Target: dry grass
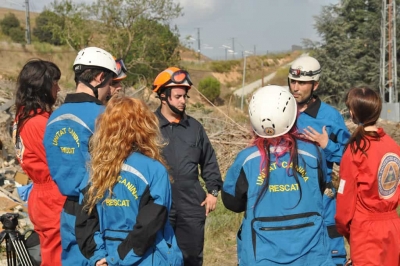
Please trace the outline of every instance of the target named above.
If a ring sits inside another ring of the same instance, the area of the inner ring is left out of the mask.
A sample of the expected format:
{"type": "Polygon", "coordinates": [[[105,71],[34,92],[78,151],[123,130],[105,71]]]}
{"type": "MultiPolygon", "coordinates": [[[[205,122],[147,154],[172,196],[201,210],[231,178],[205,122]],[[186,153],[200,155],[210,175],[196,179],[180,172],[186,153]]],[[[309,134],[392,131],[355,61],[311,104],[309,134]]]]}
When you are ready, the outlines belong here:
{"type": "Polygon", "coordinates": [[[3,60],[0,60],[0,70],[1,74],[0,79],[15,80],[22,66],[29,60],[33,58],[38,58],[51,61],[58,65],[62,72],[62,76],[60,82],[62,89],[73,89],[74,87],[72,65],[77,53],[75,51],[64,48],[56,47],[44,44],[36,43],[29,45],[24,45],[13,43],[4,42],[0,42],[0,56],[3,60]]]}

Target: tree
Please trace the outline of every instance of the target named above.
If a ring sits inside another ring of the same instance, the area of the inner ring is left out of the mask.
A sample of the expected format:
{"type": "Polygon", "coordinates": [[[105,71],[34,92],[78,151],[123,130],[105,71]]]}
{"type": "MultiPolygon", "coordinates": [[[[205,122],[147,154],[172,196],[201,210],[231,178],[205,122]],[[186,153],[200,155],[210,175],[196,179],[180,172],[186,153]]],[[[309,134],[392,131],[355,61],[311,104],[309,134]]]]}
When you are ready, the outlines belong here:
{"type": "Polygon", "coordinates": [[[59,2],[56,0],[51,4],[51,11],[61,18],[61,22],[59,25],[58,23],[49,25],[49,29],[52,33],[54,39],[60,39],[61,42],[65,43],[73,49],[77,51],[88,46],[92,40],[94,35],[101,30],[101,26],[98,21],[96,21],[90,6],[83,3],[76,4],[71,0],[62,0],[59,2]]]}
{"type": "Polygon", "coordinates": [[[4,16],[0,23],[1,29],[4,34],[8,36],[10,36],[10,33],[11,29],[16,28],[20,28],[20,22],[14,13],[9,13],[4,16]]]}
{"type": "Polygon", "coordinates": [[[97,2],[92,4],[91,9],[97,21],[101,22],[103,26],[101,29],[102,33],[110,40],[111,48],[118,56],[125,58],[129,53],[133,44],[137,43],[136,36],[146,30],[137,27],[139,20],[158,22],[162,24],[166,24],[172,19],[181,15],[182,8],[172,0],[97,0],[97,2]]]}
{"type": "Polygon", "coordinates": [[[135,24],[134,30],[136,31],[135,42],[133,42],[129,53],[126,58],[128,68],[131,74],[135,73],[136,75],[129,75],[127,80],[135,82],[140,75],[146,76],[150,81],[161,71],[169,67],[169,66],[178,65],[180,58],[177,48],[179,44],[179,39],[176,28],[171,29],[169,25],[164,25],[152,20],[143,19],[139,19],[135,24]]]}
{"type": "MultiPolygon", "coordinates": [[[[176,65],[180,55],[174,52],[179,43],[179,38],[176,28],[171,29],[169,25],[170,20],[181,15],[182,8],[172,0],[98,0],[90,7],[96,17],[96,20],[102,23],[101,32],[101,36],[106,36],[107,42],[103,46],[118,57],[124,58],[128,69],[132,73],[145,75],[150,82],[156,74],[171,65],[176,65]]],[[[100,38],[100,34],[96,36],[100,38]]]]}
{"type": "Polygon", "coordinates": [[[170,65],[178,63],[179,55],[176,51],[179,41],[178,29],[169,27],[169,21],[181,15],[182,8],[173,0],[99,0],[92,4],[75,4],[70,0],[62,0],[58,2],[55,0],[52,5],[52,11],[63,19],[63,28],[57,25],[52,28],[53,34],[57,35],[71,47],[76,50],[92,45],[104,48],[118,58],[123,58],[130,73],[147,76],[151,81],[155,74],[170,65]]]}
{"type": "Polygon", "coordinates": [[[320,62],[322,66],[321,84],[318,90],[320,94],[329,95],[333,105],[342,101],[344,92],[351,87],[361,84],[368,84],[375,88],[379,88],[380,37],[381,0],[371,0],[367,1],[363,0],[341,0],[340,4],[327,6],[323,7],[321,14],[316,17],[315,27],[322,40],[321,42],[314,42],[307,40],[305,44],[308,48],[311,48],[311,55],[317,58],[320,62]]]}
{"type": "Polygon", "coordinates": [[[64,43],[59,34],[52,33],[55,28],[62,29],[64,28],[64,20],[60,16],[53,12],[48,10],[44,10],[35,20],[36,26],[33,30],[33,35],[38,38],[39,41],[49,43],[55,45],[60,45],[64,43]]]}
{"type": "Polygon", "coordinates": [[[216,78],[212,77],[206,77],[199,82],[198,88],[201,93],[207,98],[211,101],[213,102],[218,98],[220,94],[220,90],[221,84],[216,78]]]}

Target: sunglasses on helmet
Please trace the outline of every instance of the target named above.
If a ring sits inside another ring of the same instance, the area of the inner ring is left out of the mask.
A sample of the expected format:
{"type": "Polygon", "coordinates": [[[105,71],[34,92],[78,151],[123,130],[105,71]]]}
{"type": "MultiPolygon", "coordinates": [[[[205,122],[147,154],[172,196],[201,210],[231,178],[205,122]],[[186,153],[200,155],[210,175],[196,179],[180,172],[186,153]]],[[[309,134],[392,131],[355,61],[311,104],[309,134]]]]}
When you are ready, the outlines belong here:
{"type": "Polygon", "coordinates": [[[125,73],[127,72],[127,68],[126,68],[124,63],[122,59],[118,59],[114,62],[116,62],[116,64],[118,76],[123,72],[125,73]]]}
{"type": "Polygon", "coordinates": [[[182,84],[186,82],[190,85],[188,86],[192,86],[193,84],[191,80],[188,72],[184,70],[179,70],[171,74],[171,76],[170,79],[161,86],[159,87],[162,87],[167,85],[171,83],[180,84],[182,84]]]}

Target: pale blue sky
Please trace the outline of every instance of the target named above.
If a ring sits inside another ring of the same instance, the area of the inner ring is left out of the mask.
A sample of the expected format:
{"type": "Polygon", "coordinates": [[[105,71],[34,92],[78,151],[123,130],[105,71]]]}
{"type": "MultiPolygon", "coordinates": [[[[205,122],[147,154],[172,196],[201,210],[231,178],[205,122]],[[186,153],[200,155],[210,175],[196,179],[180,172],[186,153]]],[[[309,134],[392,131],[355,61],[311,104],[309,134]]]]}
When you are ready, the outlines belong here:
{"type": "MultiPolygon", "coordinates": [[[[302,45],[302,38],[318,40],[318,36],[314,28],[314,16],[320,14],[322,6],[339,3],[339,0],[173,0],[180,2],[184,9],[184,16],[171,22],[177,25],[182,39],[190,35],[194,38],[192,45],[196,50],[198,46],[197,37],[197,28],[200,28],[200,40],[202,53],[216,59],[224,59],[226,50],[221,45],[233,46],[233,41],[239,57],[243,50],[254,52],[254,48],[257,54],[287,50],[291,49],[292,44],[302,45]]],[[[25,0],[0,0],[0,6],[5,7],[23,9],[25,0]]],[[[31,11],[41,11],[44,6],[49,4],[53,0],[30,0],[31,11]]],[[[92,2],[92,0],[75,1],[78,2],[92,2]]]]}

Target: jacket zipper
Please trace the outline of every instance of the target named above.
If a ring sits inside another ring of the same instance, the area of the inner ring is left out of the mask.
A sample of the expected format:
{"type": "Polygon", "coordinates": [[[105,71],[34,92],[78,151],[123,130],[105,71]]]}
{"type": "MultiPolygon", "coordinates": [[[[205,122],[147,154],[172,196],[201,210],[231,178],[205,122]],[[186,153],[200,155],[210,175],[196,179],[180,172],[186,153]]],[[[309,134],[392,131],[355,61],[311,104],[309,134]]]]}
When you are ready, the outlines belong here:
{"type": "Polygon", "coordinates": [[[290,230],[302,228],[309,227],[314,225],[314,222],[311,222],[303,224],[289,226],[273,227],[260,227],[259,230],[266,231],[275,231],[286,230],[290,230]]]}

